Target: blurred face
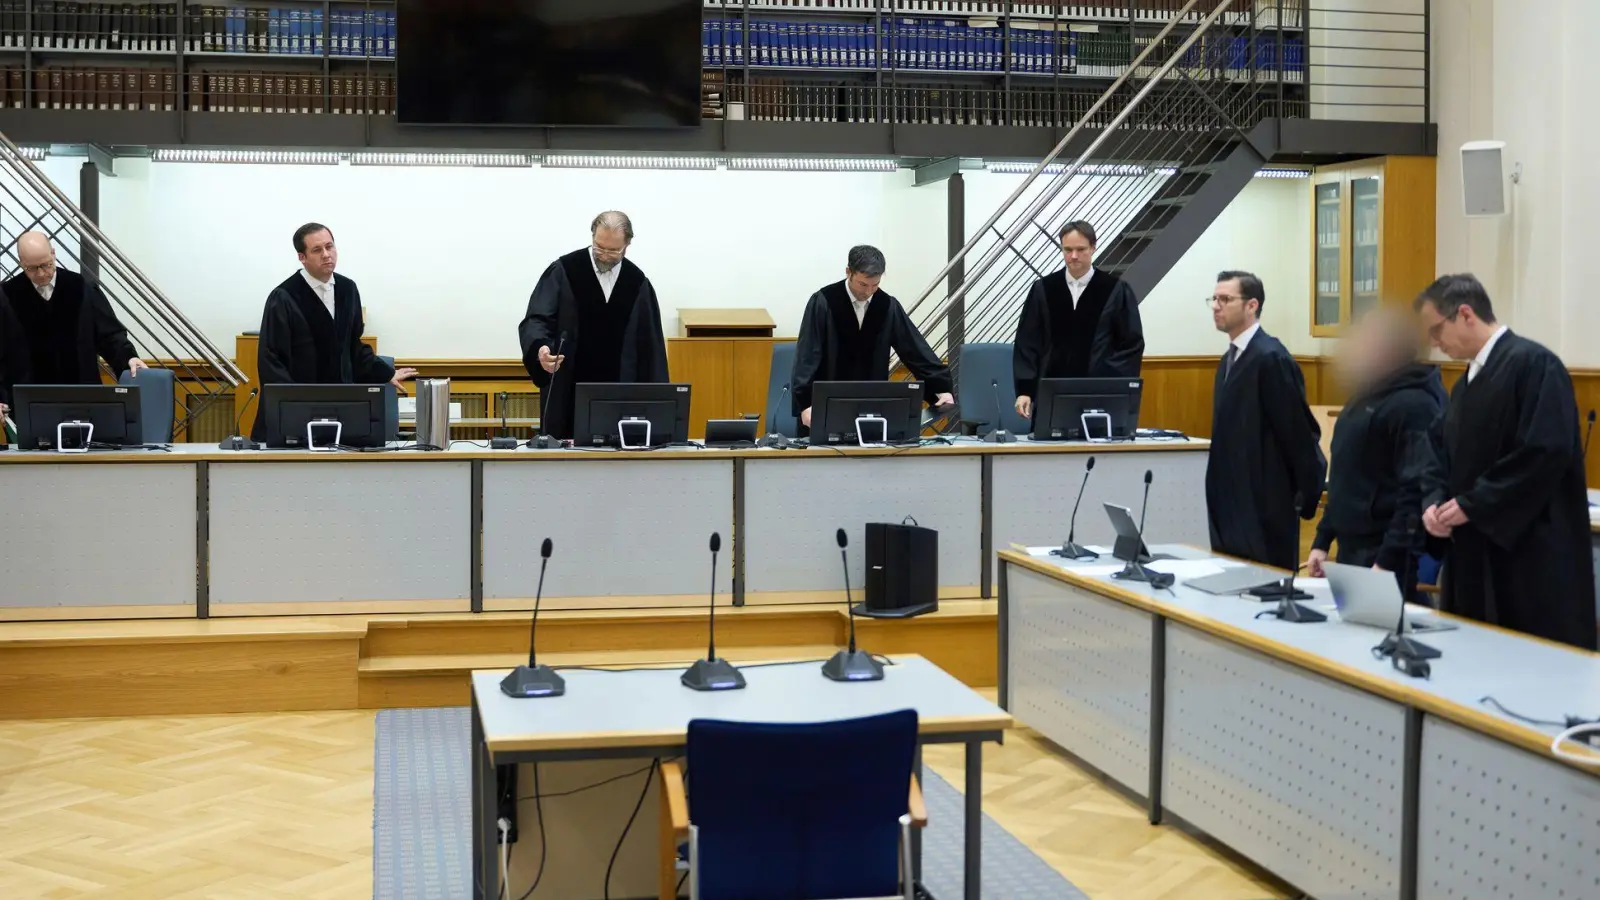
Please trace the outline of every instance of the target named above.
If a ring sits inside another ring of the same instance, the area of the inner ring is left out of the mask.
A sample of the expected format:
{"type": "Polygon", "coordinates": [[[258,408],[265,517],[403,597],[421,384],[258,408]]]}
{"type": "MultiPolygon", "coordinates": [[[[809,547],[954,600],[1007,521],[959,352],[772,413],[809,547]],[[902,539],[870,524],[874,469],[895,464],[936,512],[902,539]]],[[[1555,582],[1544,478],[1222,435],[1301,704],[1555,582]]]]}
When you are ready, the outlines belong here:
{"type": "Polygon", "coordinates": [[[877,291],[882,275],[867,275],[847,269],[847,280],[850,291],[857,300],[866,300],[871,298],[877,291]]]}
{"type": "Polygon", "coordinates": [[[308,273],[318,280],[325,282],[334,274],[337,261],[337,254],[332,233],[325,229],[305,235],[304,242],[305,250],[298,254],[298,258],[308,273]]]}
{"type": "Polygon", "coordinates": [[[1214,325],[1219,332],[1228,333],[1230,337],[1238,335],[1254,323],[1259,304],[1256,300],[1245,300],[1242,296],[1239,282],[1236,278],[1216,283],[1211,300],[1211,306],[1214,325]]]}
{"type": "Polygon", "coordinates": [[[1091,268],[1095,246],[1089,242],[1087,238],[1077,231],[1070,231],[1060,240],[1066,267],[1072,279],[1081,279],[1091,268]]]}
{"type": "Polygon", "coordinates": [[[1424,302],[1418,314],[1419,321],[1427,336],[1430,345],[1439,349],[1452,359],[1469,360],[1475,356],[1480,346],[1475,341],[1473,325],[1477,320],[1470,307],[1465,306],[1459,307],[1454,315],[1445,316],[1430,302],[1424,302]]]}
{"type": "Polygon", "coordinates": [[[23,270],[30,282],[39,287],[47,285],[55,275],[56,262],[53,248],[46,242],[30,242],[19,242],[18,249],[19,257],[23,270]]]}
{"type": "Polygon", "coordinates": [[[1383,374],[1383,369],[1387,367],[1387,352],[1382,343],[1382,336],[1367,319],[1356,324],[1339,345],[1335,361],[1336,376],[1347,392],[1358,392],[1383,374]]]}
{"type": "Polygon", "coordinates": [[[625,233],[621,229],[601,228],[594,232],[592,242],[591,253],[597,269],[602,272],[608,272],[620,262],[625,254],[627,243],[625,233]]]}

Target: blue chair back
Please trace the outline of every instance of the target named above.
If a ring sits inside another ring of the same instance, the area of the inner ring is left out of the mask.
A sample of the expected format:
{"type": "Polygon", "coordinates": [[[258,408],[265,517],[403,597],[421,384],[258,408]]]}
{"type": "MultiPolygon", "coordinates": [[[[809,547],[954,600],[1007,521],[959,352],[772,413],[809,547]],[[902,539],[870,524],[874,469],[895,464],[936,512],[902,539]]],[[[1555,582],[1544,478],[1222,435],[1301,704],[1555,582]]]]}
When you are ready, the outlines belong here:
{"type": "Polygon", "coordinates": [[[959,352],[959,382],[957,386],[961,419],[966,422],[984,422],[975,432],[982,435],[994,429],[997,418],[1007,430],[1017,435],[1028,434],[1032,425],[1015,411],[1016,396],[1012,362],[1013,346],[1009,343],[969,343],[961,346],[959,352]],[[996,410],[995,381],[998,385],[999,402],[1005,404],[1004,409],[996,410]]]}
{"type": "Polygon", "coordinates": [[[119,384],[138,387],[140,399],[140,419],[143,442],[149,444],[164,444],[172,441],[175,406],[175,378],[172,370],[161,368],[145,368],[136,377],[125,371],[119,378],[119,384]]]}
{"type": "Polygon", "coordinates": [[[771,422],[765,421],[772,411],[785,385],[789,384],[794,365],[796,344],[792,342],[774,343],[773,348],[766,405],[762,411],[763,421],[762,433],[778,433],[793,438],[798,437],[798,420],[792,411],[792,399],[785,395],[784,401],[771,422]]]}
{"type": "Polygon", "coordinates": [[[701,900],[792,900],[899,895],[899,847],[917,738],[917,713],[911,709],[870,717],[812,724],[762,724],[704,720],[690,721],[687,737],[689,817],[697,832],[698,870],[695,875],[701,900]]]}
{"type": "MultiPolygon", "coordinates": [[[[394,442],[398,440],[399,422],[398,391],[393,385],[386,385],[384,393],[385,410],[384,427],[385,441],[394,442]]],[[[389,356],[378,356],[393,369],[395,365],[395,359],[389,356]]]]}

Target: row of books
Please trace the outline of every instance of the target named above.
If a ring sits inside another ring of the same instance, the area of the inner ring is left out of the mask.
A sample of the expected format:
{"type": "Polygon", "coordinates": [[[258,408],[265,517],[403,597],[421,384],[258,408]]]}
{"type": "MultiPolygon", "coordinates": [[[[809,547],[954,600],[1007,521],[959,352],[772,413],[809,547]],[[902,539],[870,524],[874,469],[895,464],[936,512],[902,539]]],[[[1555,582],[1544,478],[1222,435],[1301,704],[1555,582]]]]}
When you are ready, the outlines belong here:
{"type": "Polygon", "coordinates": [[[180,40],[185,51],[267,54],[394,57],[395,47],[395,10],[332,10],[327,23],[321,9],[202,6],[184,6],[181,33],[178,3],[98,3],[69,0],[34,0],[32,28],[27,28],[25,0],[0,0],[0,47],[21,48],[29,44],[40,50],[91,50],[143,52],[176,52],[180,40]]]}
{"type": "MultiPolygon", "coordinates": [[[[719,10],[781,11],[794,10],[851,13],[922,13],[936,15],[998,16],[1008,14],[1019,17],[1123,21],[1164,22],[1171,20],[1184,6],[1185,0],[1060,0],[1056,2],[1004,2],[1000,0],[705,0],[704,8],[719,10]]],[[[1252,7],[1275,8],[1278,0],[1236,0],[1223,19],[1230,24],[1247,24],[1252,7]]],[[[1210,10],[1212,4],[1197,4],[1184,20],[1198,23],[1210,10]]],[[[1285,6],[1298,8],[1300,0],[1282,0],[1285,6]]]]}
{"type": "MultiPolygon", "coordinates": [[[[92,68],[36,67],[31,71],[32,87],[31,106],[43,109],[154,111],[174,111],[177,103],[177,75],[172,68],[119,69],[92,68]]],[[[26,89],[30,73],[18,65],[4,70],[4,107],[9,108],[24,108],[29,102],[26,89]]]]}
{"type": "MultiPolygon", "coordinates": [[[[325,98],[328,113],[388,115],[394,112],[394,76],[390,74],[313,75],[276,72],[191,71],[182,76],[185,89],[179,98],[179,77],[173,69],[164,67],[135,69],[50,66],[32,69],[32,107],[42,109],[127,111],[175,111],[181,102],[187,111],[323,114],[325,98]]],[[[4,108],[22,108],[29,102],[26,89],[29,73],[20,66],[0,69],[4,108]]]]}

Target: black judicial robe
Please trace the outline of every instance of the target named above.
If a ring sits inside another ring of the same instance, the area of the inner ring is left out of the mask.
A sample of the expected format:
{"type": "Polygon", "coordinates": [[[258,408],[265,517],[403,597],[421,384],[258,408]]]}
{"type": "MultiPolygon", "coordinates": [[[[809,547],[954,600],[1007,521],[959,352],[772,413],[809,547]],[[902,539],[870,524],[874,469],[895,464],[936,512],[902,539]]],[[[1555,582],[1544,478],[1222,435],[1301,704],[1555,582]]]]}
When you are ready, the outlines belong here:
{"type": "Polygon", "coordinates": [[[10,405],[15,384],[102,384],[97,358],[103,359],[117,376],[128,369],[128,360],[138,355],[104,293],[77,273],[58,267],[51,301],[45,301],[23,273],[0,284],[0,401],[10,405]]]}
{"type": "Polygon", "coordinates": [[[1439,593],[1443,611],[1592,650],[1597,646],[1595,591],[1581,429],[1571,379],[1560,359],[1541,345],[1507,331],[1495,344],[1483,368],[1470,383],[1464,375],[1455,383],[1446,412],[1436,426],[1424,485],[1423,508],[1455,499],[1470,519],[1447,540],[1429,539],[1444,560],[1439,593]]]}
{"type": "Polygon", "coordinates": [[[953,393],[953,383],[949,367],[935,355],[898,300],[880,289],[870,298],[864,317],[859,324],[844,280],[821,288],[808,299],[796,344],[796,356],[790,384],[792,410],[797,416],[812,404],[812,386],[819,381],[879,381],[889,379],[891,349],[923,385],[924,399],[931,403],[939,393],[953,393]]]}
{"type": "Polygon", "coordinates": [[[1212,550],[1291,570],[1298,566],[1299,532],[1297,518],[1309,520],[1315,515],[1325,481],[1325,463],[1319,446],[1320,430],[1307,404],[1303,376],[1283,344],[1259,329],[1236,359],[1226,379],[1220,361],[1215,378],[1212,439],[1206,474],[1206,494],[1212,550]]]}
{"type": "Polygon", "coordinates": [[[625,258],[617,263],[621,267],[608,302],[595,273],[590,249],[585,248],[562,256],[547,267],[533,290],[519,333],[525,367],[541,392],[542,432],[563,439],[573,438],[575,387],[578,383],[665,383],[670,380],[658,302],[650,281],[637,266],[625,258]],[[546,372],[538,361],[539,348],[547,346],[567,359],[556,374],[546,372]]]}
{"type": "MultiPolygon", "coordinates": [[[[258,384],[387,384],[394,376],[394,369],[361,340],[364,328],[359,289],[354,281],[340,273],[334,276],[334,312],[332,316],[298,269],[270,292],[265,304],[258,344],[258,384]]],[[[265,438],[265,418],[259,403],[251,438],[261,441],[265,438]]]]}
{"type": "Polygon", "coordinates": [[[1040,378],[1095,377],[1139,377],[1144,345],[1137,298],[1131,288],[1115,275],[1096,268],[1078,303],[1074,308],[1064,269],[1034,282],[1023,304],[1013,345],[1013,366],[1016,392],[1020,396],[1035,396],[1040,378]]]}

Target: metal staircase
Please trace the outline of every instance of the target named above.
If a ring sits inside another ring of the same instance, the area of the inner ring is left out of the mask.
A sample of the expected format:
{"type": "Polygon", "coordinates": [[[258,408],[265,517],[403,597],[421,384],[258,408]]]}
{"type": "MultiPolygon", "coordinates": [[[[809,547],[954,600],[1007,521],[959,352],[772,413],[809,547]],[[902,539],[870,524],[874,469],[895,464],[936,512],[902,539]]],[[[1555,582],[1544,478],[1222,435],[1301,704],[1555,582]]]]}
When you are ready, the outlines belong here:
{"type": "Polygon", "coordinates": [[[1063,267],[1057,232],[1067,221],[1088,220],[1099,234],[1095,266],[1121,275],[1142,299],[1276,152],[1277,118],[1284,115],[1279,79],[1295,80],[1295,68],[1274,63],[1284,58],[1282,32],[1229,23],[1232,0],[1189,0],[1141,49],[1126,69],[944,267],[908,310],[935,350],[959,371],[962,343],[1012,340],[1024,297],[1035,280],[1063,267]]]}
{"type": "MultiPolygon", "coordinates": [[[[139,356],[151,366],[173,371],[175,387],[174,441],[192,440],[198,422],[209,413],[228,415],[235,387],[248,380],[231,358],[212,344],[85,214],[62,193],[16,144],[0,133],[0,269],[7,279],[21,270],[16,245],[22,233],[40,231],[50,238],[60,264],[97,283],[125,328],[139,356]]],[[[102,372],[112,375],[101,360],[102,372]]],[[[234,426],[230,418],[223,433],[234,426]]]]}

